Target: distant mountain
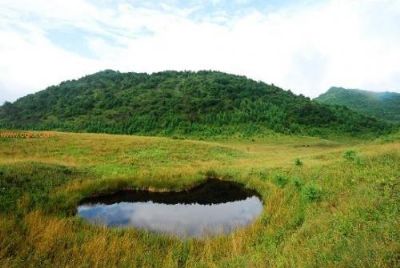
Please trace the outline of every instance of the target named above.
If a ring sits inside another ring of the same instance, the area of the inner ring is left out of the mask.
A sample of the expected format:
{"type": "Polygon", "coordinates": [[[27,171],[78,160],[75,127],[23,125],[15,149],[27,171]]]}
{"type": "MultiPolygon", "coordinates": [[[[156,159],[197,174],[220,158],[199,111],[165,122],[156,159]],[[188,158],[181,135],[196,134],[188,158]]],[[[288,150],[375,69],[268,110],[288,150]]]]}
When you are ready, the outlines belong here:
{"type": "Polygon", "coordinates": [[[316,98],[315,100],[321,103],[335,105],[342,105],[366,115],[372,116],[381,119],[396,123],[400,123],[400,93],[386,92],[374,92],[355,89],[348,89],[337,87],[332,87],[325,93],[316,98]]]}
{"type": "Polygon", "coordinates": [[[277,132],[291,134],[324,135],[335,134],[366,135],[383,133],[391,128],[390,124],[352,111],[345,107],[336,107],[318,103],[303,96],[298,96],[272,85],[251,80],[246,77],[211,71],[187,72],[168,71],[150,74],[142,73],[123,73],[107,70],[75,80],[63,82],[59,85],[50,87],[45,90],[23,97],[12,103],[5,103],[0,109],[0,128],[33,129],[55,129],[59,130],[116,133],[155,135],[191,135],[210,136],[222,134],[227,135],[235,134],[244,135],[251,135],[271,130],[277,132]]]}

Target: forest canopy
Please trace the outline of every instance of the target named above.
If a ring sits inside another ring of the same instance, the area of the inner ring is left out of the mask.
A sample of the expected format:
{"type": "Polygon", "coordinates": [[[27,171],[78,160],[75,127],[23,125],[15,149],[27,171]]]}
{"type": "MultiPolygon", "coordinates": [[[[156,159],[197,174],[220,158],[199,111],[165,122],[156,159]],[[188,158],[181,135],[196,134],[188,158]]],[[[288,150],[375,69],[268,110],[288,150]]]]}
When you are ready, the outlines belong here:
{"type": "Polygon", "coordinates": [[[252,80],[245,77],[213,71],[186,72],[166,71],[152,74],[140,73],[122,73],[110,70],[106,70],[75,80],[65,82],[19,99],[13,103],[5,103],[0,109],[0,128],[73,131],[154,135],[185,135],[204,136],[240,134],[253,135],[271,131],[288,134],[299,134],[321,136],[333,134],[356,135],[376,135],[389,131],[393,126],[374,118],[365,116],[345,107],[322,104],[266,83],[252,80]]]}
{"type": "Polygon", "coordinates": [[[336,105],[342,105],[358,112],[394,123],[400,123],[400,93],[388,92],[376,92],[354,89],[348,89],[336,87],[332,87],[325,93],[316,98],[315,100],[321,103],[336,105]]]}

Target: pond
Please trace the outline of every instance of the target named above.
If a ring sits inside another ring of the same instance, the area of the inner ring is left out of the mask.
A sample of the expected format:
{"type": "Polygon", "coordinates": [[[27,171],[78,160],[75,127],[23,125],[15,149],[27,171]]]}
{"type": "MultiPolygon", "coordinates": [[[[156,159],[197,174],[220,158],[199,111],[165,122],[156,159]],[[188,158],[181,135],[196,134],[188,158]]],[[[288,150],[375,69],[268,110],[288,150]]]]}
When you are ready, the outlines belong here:
{"type": "Polygon", "coordinates": [[[105,225],[111,227],[131,227],[183,237],[202,237],[228,233],[238,228],[249,224],[262,212],[262,203],[256,192],[245,188],[241,184],[214,179],[209,179],[204,183],[186,191],[176,192],[155,192],[139,190],[123,190],[110,194],[85,198],[78,207],[77,215],[94,224],[105,225]]]}

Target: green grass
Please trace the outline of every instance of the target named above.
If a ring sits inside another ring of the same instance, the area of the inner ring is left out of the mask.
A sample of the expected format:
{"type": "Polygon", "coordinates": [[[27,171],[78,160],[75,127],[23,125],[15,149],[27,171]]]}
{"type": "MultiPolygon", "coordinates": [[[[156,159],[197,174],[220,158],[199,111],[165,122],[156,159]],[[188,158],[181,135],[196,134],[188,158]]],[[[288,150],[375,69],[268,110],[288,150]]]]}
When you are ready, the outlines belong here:
{"type": "Polygon", "coordinates": [[[374,141],[331,141],[305,137],[274,136],[250,140],[233,140],[199,141],[167,138],[65,133],[54,132],[50,138],[0,138],[0,267],[50,267],[114,267],[325,267],[396,267],[400,265],[400,139],[395,135],[374,141]],[[251,225],[225,236],[203,239],[180,240],[176,238],[133,229],[110,229],[93,226],[74,216],[76,206],[80,199],[93,193],[99,193],[126,187],[164,190],[189,188],[212,174],[227,180],[238,181],[259,192],[264,202],[263,214],[251,225]]]}

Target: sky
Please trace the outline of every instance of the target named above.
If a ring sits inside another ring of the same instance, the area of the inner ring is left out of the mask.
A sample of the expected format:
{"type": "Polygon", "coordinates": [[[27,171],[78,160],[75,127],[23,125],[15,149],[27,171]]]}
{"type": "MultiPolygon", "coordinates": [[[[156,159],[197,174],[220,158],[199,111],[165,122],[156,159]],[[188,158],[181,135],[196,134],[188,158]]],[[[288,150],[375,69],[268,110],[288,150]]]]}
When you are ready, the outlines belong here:
{"type": "Polygon", "coordinates": [[[332,86],[380,91],[400,92],[400,0],[203,0],[167,0],[163,1],[109,0],[1,0],[0,7],[0,104],[42,90],[51,85],[107,69],[112,69],[124,72],[156,72],[166,70],[215,70],[242,75],[311,97],[316,97],[332,86]]]}

